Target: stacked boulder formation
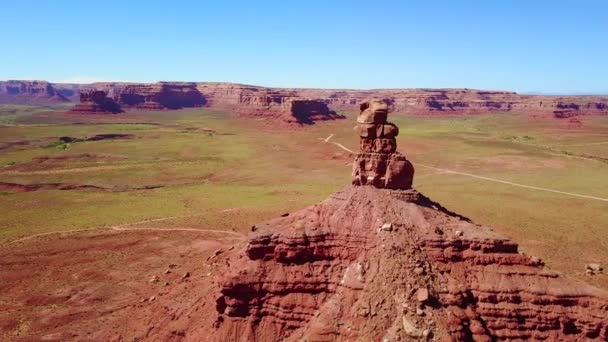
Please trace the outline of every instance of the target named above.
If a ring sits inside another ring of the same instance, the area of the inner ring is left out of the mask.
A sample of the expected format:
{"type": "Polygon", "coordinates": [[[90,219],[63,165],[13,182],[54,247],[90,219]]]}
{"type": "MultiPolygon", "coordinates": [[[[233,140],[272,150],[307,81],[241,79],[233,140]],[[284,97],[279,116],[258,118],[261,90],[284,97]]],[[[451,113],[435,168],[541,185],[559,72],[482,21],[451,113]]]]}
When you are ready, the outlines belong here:
{"type": "Polygon", "coordinates": [[[371,185],[378,188],[399,189],[410,189],[413,181],[414,169],[412,165],[405,156],[397,152],[396,137],[399,131],[397,126],[387,121],[389,106],[385,100],[372,100],[363,102],[360,106],[360,114],[357,119],[357,128],[360,138],[360,152],[354,161],[353,170],[353,185],[371,185]]]}

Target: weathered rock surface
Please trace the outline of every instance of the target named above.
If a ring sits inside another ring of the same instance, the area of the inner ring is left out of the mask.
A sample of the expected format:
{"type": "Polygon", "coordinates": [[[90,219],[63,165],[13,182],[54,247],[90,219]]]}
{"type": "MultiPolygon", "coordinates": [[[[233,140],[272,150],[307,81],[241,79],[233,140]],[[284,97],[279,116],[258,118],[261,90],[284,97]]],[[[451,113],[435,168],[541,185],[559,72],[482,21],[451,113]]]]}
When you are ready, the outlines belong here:
{"type": "Polygon", "coordinates": [[[102,90],[88,90],[80,93],[80,103],[77,104],[69,110],[74,113],[119,113],[123,111],[120,105],[115,101],[107,96],[107,92],[102,90]]]}
{"type": "MultiPolygon", "coordinates": [[[[106,91],[110,97],[125,108],[156,109],[172,109],[205,106],[230,109],[243,116],[279,118],[297,122],[298,115],[294,116],[290,110],[289,102],[296,99],[309,100],[326,104],[329,108],[329,112],[337,110],[356,110],[359,103],[366,98],[383,98],[389,101],[395,112],[408,114],[427,115],[443,115],[450,114],[461,115],[516,112],[539,116],[562,118],[584,115],[608,115],[608,96],[563,96],[525,95],[503,91],[489,91],[469,89],[387,89],[361,90],[274,88],[228,83],[201,82],[197,83],[172,82],[146,83],[96,83],[87,85],[69,84],[53,84],[42,81],[0,81],[0,103],[44,103],[62,101],[77,100],[78,92],[93,89],[106,91]]],[[[312,113],[312,121],[339,118],[333,115],[320,115],[312,113]]]]}
{"type": "Polygon", "coordinates": [[[187,108],[204,106],[207,102],[204,96],[197,88],[196,83],[189,82],[160,82],[151,84],[125,83],[100,83],[94,84],[90,87],[97,90],[104,90],[108,95],[112,99],[124,108],[134,108],[148,110],[158,110],[187,108]]]}
{"type": "Polygon", "coordinates": [[[414,168],[404,155],[397,152],[396,138],[399,129],[394,124],[387,122],[389,107],[385,100],[367,100],[360,105],[360,113],[357,119],[357,130],[360,136],[360,151],[353,164],[353,185],[371,185],[379,188],[402,189],[409,189],[412,185],[414,173],[414,168]]]}
{"type": "Polygon", "coordinates": [[[7,81],[0,81],[0,103],[33,104],[42,104],[51,103],[70,102],[67,98],[57,91],[54,85],[45,81],[24,81],[11,80],[7,81]]]}
{"type": "Polygon", "coordinates": [[[539,261],[519,253],[517,244],[495,234],[490,228],[476,225],[447,211],[414,190],[394,190],[352,185],[316,205],[256,226],[257,230],[250,235],[249,244],[230,259],[229,275],[220,276],[216,305],[218,316],[210,335],[216,341],[277,341],[375,340],[420,337],[425,330],[442,340],[480,340],[513,339],[576,340],[587,339],[608,340],[608,293],[543,268],[539,261]],[[379,229],[385,222],[392,222],[392,230],[379,229]]]}
{"type": "MultiPolygon", "coordinates": [[[[289,122],[303,122],[298,105],[306,105],[301,102],[296,105],[296,110],[292,111],[292,101],[310,100],[316,103],[312,108],[312,121],[340,118],[334,115],[327,115],[333,110],[354,110],[363,99],[370,98],[382,98],[387,100],[395,112],[422,115],[433,115],[460,114],[464,115],[503,112],[517,112],[561,118],[582,115],[608,115],[608,96],[550,96],[522,95],[512,92],[475,90],[467,89],[424,89],[362,90],[300,89],[273,88],[227,83],[196,83],[195,87],[205,100],[203,105],[230,109],[242,116],[258,117],[281,118],[289,122]],[[327,110],[320,108],[322,102],[328,106],[327,110]]],[[[94,85],[97,87],[113,89],[118,95],[120,104],[140,108],[158,109],[158,100],[141,101],[159,91],[158,84],[132,84],[127,86],[117,83],[94,85]]],[[[187,102],[180,107],[189,107],[194,105],[187,102]]],[[[165,86],[182,83],[166,82],[165,86]]],[[[160,106],[165,109],[172,106],[160,106]]]]}

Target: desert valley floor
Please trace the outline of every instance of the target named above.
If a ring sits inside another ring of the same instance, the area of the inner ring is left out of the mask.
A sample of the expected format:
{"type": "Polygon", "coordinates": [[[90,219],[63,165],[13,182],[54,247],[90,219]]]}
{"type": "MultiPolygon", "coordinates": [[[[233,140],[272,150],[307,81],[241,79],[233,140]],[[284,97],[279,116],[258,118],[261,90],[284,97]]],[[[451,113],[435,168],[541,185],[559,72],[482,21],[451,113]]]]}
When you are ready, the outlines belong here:
{"type": "MultiPolygon", "coordinates": [[[[323,122],[308,126],[274,125],[266,120],[236,118],[223,111],[202,108],[171,111],[130,111],[116,115],[78,115],[65,112],[66,106],[0,105],[0,280],[0,340],[30,340],[33,335],[42,340],[78,340],[121,339],[120,331],[98,331],[97,325],[115,326],[130,316],[140,339],[171,317],[161,317],[171,300],[181,303],[172,312],[186,312],[204,292],[212,291],[204,280],[215,275],[221,255],[245,240],[253,224],[316,204],[350,184],[353,156],[359,145],[353,129],[356,113],[343,111],[347,119],[323,122]]],[[[414,188],[448,209],[482,225],[492,226],[497,233],[519,243],[520,252],[542,259],[552,270],[608,290],[608,274],[586,275],[586,263],[608,264],[608,116],[580,117],[576,120],[541,118],[509,113],[462,116],[410,116],[392,112],[389,119],[399,125],[398,148],[415,166],[414,188]]]]}

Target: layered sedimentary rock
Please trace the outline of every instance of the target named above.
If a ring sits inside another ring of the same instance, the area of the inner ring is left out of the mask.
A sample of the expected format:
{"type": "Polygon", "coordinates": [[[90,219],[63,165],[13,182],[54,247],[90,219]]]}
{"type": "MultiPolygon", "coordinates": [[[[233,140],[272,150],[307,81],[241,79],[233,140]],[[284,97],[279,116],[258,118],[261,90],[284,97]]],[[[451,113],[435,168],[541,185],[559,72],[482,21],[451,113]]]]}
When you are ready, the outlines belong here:
{"type": "MultiPolygon", "coordinates": [[[[608,115],[608,96],[555,96],[523,95],[512,92],[465,89],[387,89],[365,90],[303,89],[273,88],[227,83],[197,83],[196,88],[205,98],[207,106],[230,109],[242,116],[290,118],[288,103],[294,99],[311,100],[325,103],[332,110],[356,110],[359,103],[367,98],[382,98],[387,100],[395,112],[420,115],[451,114],[463,115],[505,112],[525,113],[535,115],[562,117],[578,115],[608,115]]],[[[115,84],[116,89],[120,92],[120,86],[115,84]]],[[[135,86],[131,91],[139,92],[135,86]]],[[[332,118],[325,115],[320,118],[332,118]]]]}
{"type": "Polygon", "coordinates": [[[360,138],[360,151],[353,164],[353,185],[372,185],[379,188],[400,189],[411,189],[414,173],[413,165],[405,157],[397,151],[396,137],[399,129],[394,124],[387,122],[388,104],[383,100],[372,100],[363,102],[360,106],[360,113],[357,119],[357,128],[360,138]]]}
{"type": "Polygon", "coordinates": [[[302,93],[295,89],[278,89],[227,83],[198,83],[198,89],[207,97],[209,106],[225,109],[244,117],[274,118],[289,123],[309,124],[319,121],[331,120],[345,118],[331,109],[328,105],[331,101],[317,96],[313,93],[302,93]]]}
{"type": "Polygon", "coordinates": [[[76,104],[70,111],[76,113],[118,113],[122,112],[121,106],[115,101],[107,96],[107,92],[102,90],[91,90],[87,91],[80,92],[80,103],[76,104]]]}
{"type": "MultiPolygon", "coordinates": [[[[242,116],[281,118],[292,119],[287,103],[293,99],[312,100],[325,103],[331,110],[356,110],[359,103],[366,98],[386,98],[397,113],[427,115],[444,114],[468,115],[473,114],[516,112],[539,116],[552,116],[558,118],[585,115],[608,115],[608,96],[565,96],[523,95],[512,92],[465,89],[384,89],[363,90],[275,88],[229,83],[200,82],[196,83],[174,82],[144,83],[96,83],[87,85],[67,84],[53,84],[42,81],[9,81],[0,83],[0,102],[11,103],[49,103],[58,101],[77,100],[78,92],[94,89],[107,91],[108,95],[125,108],[156,109],[172,109],[201,106],[228,108],[242,116]]],[[[321,119],[333,118],[332,116],[322,115],[321,119]]]]}
{"type": "MultiPolygon", "coordinates": [[[[529,340],[608,340],[608,292],[562,276],[545,268],[540,259],[519,253],[517,244],[457,214],[451,212],[409,187],[390,188],[357,182],[320,203],[296,212],[253,226],[248,244],[241,249],[223,254],[214,261],[224,266],[218,270],[217,291],[214,297],[216,316],[203,319],[199,327],[183,333],[190,339],[204,338],[215,341],[353,341],[448,340],[460,341],[529,340]]],[[[363,140],[396,135],[396,127],[386,123],[386,108],[381,102],[362,105],[360,125],[359,133],[363,140]]]]}
{"type": "Polygon", "coordinates": [[[102,90],[106,92],[107,96],[126,109],[134,108],[148,110],[158,110],[187,108],[204,106],[206,103],[206,99],[198,90],[195,83],[161,82],[149,84],[127,83],[98,83],[91,86],[92,90],[102,90]]]}
{"type": "Polygon", "coordinates": [[[351,186],[317,205],[256,226],[245,249],[239,252],[244,258],[230,258],[232,274],[220,281],[216,303],[218,315],[213,336],[216,341],[335,340],[394,340],[435,336],[442,340],[457,341],[511,339],[578,340],[585,339],[608,340],[608,293],[543,268],[541,260],[518,253],[517,244],[497,235],[489,228],[476,225],[447,211],[415,191],[382,189],[366,186],[351,186]]]}
{"type": "Polygon", "coordinates": [[[115,97],[120,104],[127,107],[132,107],[144,109],[176,109],[205,106],[206,102],[204,95],[199,92],[195,83],[184,83],[160,82],[152,84],[135,84],[127,85],[123,88],[116,91],[115,97]]]}
{"type": "Polygon", "coordinates": [[[346,118],[342,115],[338,114],[334,111],[330,110],[326,102],[318,99],[300,99],[296,98],[294,99],[290,99],[285,102],[280,113],[284,121],[289,122],[293,122],[303,124],[311,124],[317,121],[322,121],[340,119],[346,118]]]}
{"type": "Polygon", "coordinates": [[[0,81],[0,103],[35,104],[39,104],[69,102],[67,98],[58,92],[53,84],[45,81],[26,81],[10,80],[8,81],[0,81]]]}

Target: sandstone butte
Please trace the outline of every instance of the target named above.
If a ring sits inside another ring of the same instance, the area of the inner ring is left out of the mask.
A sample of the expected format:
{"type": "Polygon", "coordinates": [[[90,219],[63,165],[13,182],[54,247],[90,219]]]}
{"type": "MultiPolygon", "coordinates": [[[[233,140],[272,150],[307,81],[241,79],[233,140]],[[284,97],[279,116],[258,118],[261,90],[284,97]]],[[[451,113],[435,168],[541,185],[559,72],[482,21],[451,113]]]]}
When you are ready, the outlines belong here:
{"type": "Polygon", "coordinates": [[[394,138],[398,133],[397,127],[387,122],[387,105],[380,100],[362,103],[358,123],[361,145],[353,166],[353,183],[315,205],[254,226],[246,243],[216,256],[215,262],[219,265],[211,290],[205,292],[196,304],[179,312],[180,319],[165,319],[156,339],[175,338],[175,333],[189,340],[232,341],[394,341],[417,340],[459,341],[532,340],[561,341],[608,340],[608,292],[563,276],[544,267],[541,260],[519,253],[517,244],[496,234],[491,228],[478,225],[448,210],[412,188],[414,168],[404,155],[397,152],[394,138]]]}
{"type": "Polygon", "coordinates": [[[101,101],[110,107],[108,114],[117,105],[125,109],[138,109],[165,110],[203,106],[229,110],[241,116],[276,118],[286,122],[305,123],[343,118],[334,112],[340,110],[356,110],[359,103],[366,98],[384,98],[395,112],[422,115],[438,115],[454,114],[459,115],[510,112],[523,113],[531,115],[564,118],[582,115],[608,115],[608,96],[565,96],[523,95],[512,92],[465,89],[384,89],[362,90],[275,88],[229,83],[197,82],[119,83],[95,83],[86,85],[66,84],[54,84],[43,81],[0,81],[0,103],[34,103],[78,101],[78,96],[81,92],[80,101],[84,104],[73,109],[75,113],[103,113],[105,107],[95,103],[95,99],[86,95],[92,91],[105,91],[107,99],[101,101]]]}

